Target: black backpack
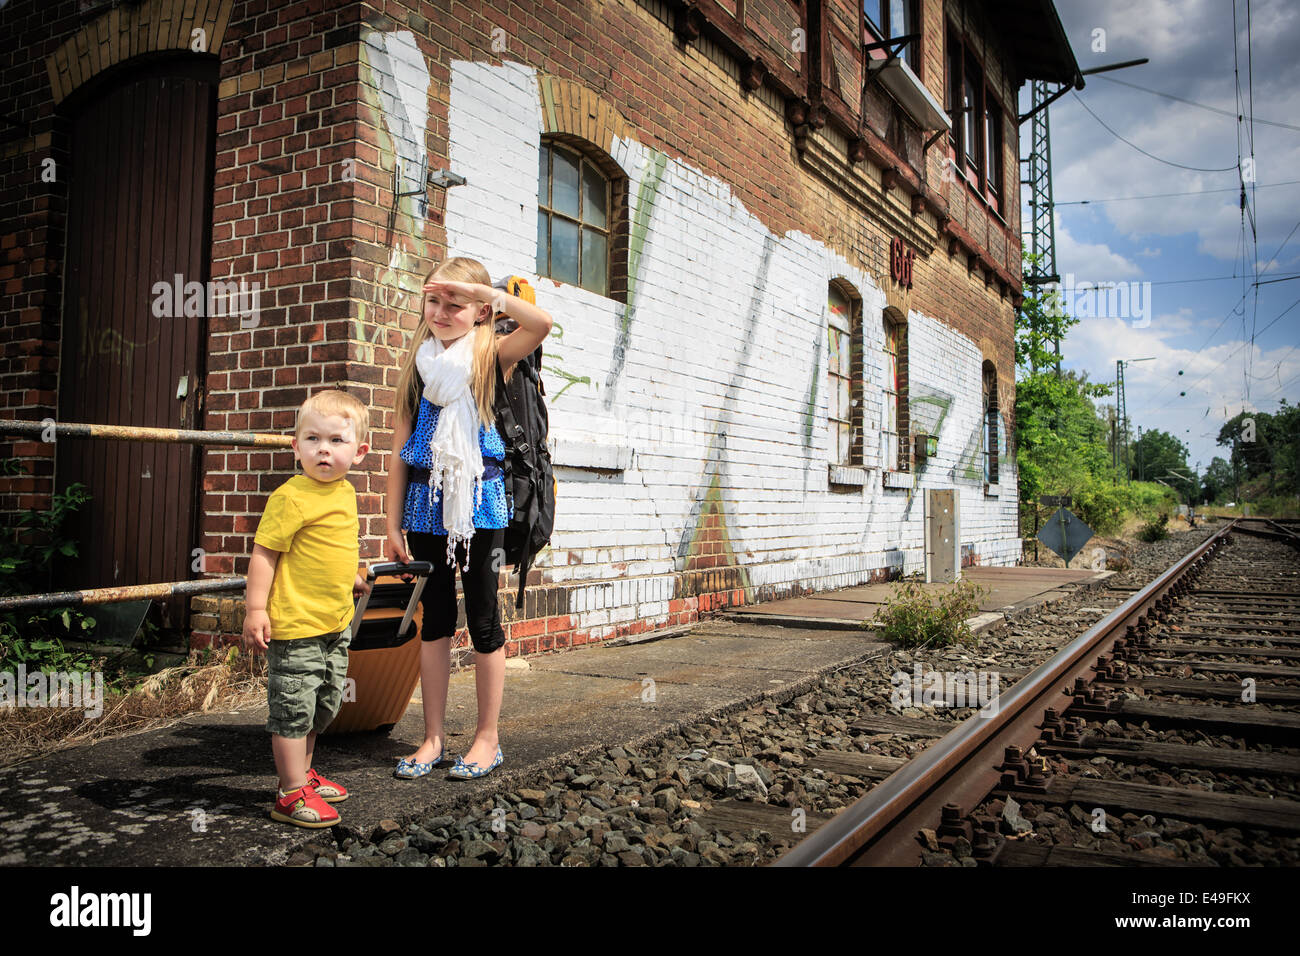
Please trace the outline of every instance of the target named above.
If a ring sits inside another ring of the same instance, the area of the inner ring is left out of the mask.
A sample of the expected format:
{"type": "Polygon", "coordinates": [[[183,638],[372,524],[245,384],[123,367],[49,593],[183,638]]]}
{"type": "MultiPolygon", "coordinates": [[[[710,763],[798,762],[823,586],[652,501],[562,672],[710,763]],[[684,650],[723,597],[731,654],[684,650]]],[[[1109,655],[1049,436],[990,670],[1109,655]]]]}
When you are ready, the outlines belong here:
{"type": "MultiPolygon", "coordinates": [[[[548,447],[548,413],[544,399],[545,391],[540,375],[543,349],[539,346],[532,354],[518,362],[507,384],[498,364],[495,405],[498,429],[506,446],[504,476],[506,491],[513,499],[513,510],[505,536],[505,558],[520,576],[516,607],[523,605],[527,576],[532,560],[549,542],[553,530],[557,489],[548,447]]],[[[517,276],[508,276],[494,286],[535,304],[535,292],[527,281],[517,276]]],[[[496,334],[507,334],[519,326],[506,315],[498,315],[495,322],[496,334]]]]}

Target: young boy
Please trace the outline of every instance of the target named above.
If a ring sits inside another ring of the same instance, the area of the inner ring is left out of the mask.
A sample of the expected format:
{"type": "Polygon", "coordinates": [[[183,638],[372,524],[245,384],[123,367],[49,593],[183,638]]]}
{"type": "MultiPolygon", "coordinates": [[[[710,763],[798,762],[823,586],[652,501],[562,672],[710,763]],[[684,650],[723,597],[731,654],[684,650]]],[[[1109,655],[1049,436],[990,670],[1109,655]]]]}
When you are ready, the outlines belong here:
{"type": "Polygon", "coordinates": [[[292,448],[303,470],[272,492],[257,531],[246,583],[246,615],[242,636],[244,647],[264,650],[268,659],[268,730],[279,780],[279,793],[270,815],[275,820],[313,829],[338,824],[340,814],[329,805],[347,799],[347,789],[319,775],[312,766],[315,738],[331,723],[341,704],[354,595],[369,588],[359,572],[359,526],[355,491],[344,475],[368,453],[368,413],[361,401],[339,390],[327,390],[311,395],[299,410],[292,448]]]}

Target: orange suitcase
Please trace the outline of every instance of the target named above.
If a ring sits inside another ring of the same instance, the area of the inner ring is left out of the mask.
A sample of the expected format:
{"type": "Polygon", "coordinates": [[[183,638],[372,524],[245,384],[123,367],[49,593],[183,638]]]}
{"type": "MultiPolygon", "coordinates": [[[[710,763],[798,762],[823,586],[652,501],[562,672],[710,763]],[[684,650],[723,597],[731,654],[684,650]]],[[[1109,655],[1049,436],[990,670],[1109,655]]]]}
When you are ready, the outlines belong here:
{"type": "Polygon", "coordinates": [[[387,734],[404,715],[419,678],[420,642],[418,638],[422,615],[419,601],[432,569],[432,563],[416,561],[409,564],[383,563],[371,567],[366,574],[372,590],[358,600],[353,620],[344,701],[335,719],[326,730],[326,734],[379,730],[387,734]],[[379,582],[380,577],[393,579],[379,582]]]}

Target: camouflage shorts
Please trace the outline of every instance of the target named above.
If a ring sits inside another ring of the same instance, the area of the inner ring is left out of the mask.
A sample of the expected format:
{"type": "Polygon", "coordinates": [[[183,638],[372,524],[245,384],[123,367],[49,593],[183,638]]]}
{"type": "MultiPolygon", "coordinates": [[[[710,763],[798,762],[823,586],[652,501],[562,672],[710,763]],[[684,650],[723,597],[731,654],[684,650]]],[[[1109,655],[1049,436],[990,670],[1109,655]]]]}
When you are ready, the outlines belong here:
{"type": "Polygon", "coordinates": [[[351,636],[350,626],[341,632],[313,637],[271,641],[266,653],[268,664],[268,717],[266,728],[269,733],[288,738],[303,738],[311,731],[321,732],[331,723],[340,708],[348,662],[347,650],[351,636]]]}

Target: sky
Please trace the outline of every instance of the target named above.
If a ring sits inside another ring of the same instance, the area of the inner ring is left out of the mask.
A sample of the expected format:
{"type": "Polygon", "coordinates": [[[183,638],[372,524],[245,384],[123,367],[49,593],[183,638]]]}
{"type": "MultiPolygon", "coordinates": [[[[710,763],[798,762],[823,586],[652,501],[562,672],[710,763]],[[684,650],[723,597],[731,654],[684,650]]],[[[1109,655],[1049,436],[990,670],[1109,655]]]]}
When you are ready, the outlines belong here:
{"type": "MultiPolygon", "coordinates": [[[[1081,318],[1063,343],[1063,368],[1085,370],[1091,382],[1114,381],[1117,359],[1155,359],[1125,367],[1127,405],[1132,425],[1168,431],[1189,446],[1188,464],[1203,469],[1228,450],[1214,443],[1223,421],[1243,410],[1275,412],[1281,398],[1300,403],[1300,280],[1267,281],[1300,274],[1300,56],[1300,3],[1290,0],[1249,0],[1235,0],[1236,43],[1234,76],[1234,0],[1056,0],[1056,7],[1081,70],[1147,56],[1149,63],[1087,78],[1084,90],[1067,93],[1049,107],[1058,275],[1073,276],[1074,290],[1065,310],[1081,318]],[[1244,226],[1239,182],[1254,166],[1244,226]],[[1121,283],[1103,302],[1086,283],[1121,283]],[[1133,84],[1222,111],[1217,112],[1115,82],[1133,84]]],[[[1028,155],[1031,123],[1022,128],[1021,156],[1028,155]]],[[[1021,113],[1029,109],[1030,85],[1022,88],[1021,113]]]]}

